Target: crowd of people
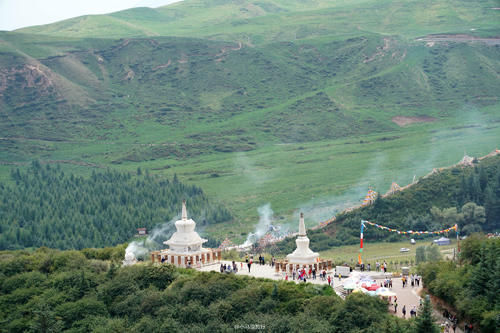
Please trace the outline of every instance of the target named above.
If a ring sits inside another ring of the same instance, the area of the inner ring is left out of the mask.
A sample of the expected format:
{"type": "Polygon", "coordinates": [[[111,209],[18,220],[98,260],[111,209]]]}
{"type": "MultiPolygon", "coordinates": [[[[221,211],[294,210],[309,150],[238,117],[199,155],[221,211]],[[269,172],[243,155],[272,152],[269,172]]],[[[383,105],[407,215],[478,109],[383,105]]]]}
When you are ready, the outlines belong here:
{"type": "Polygon", "coordinates": [[[382,282],[380,284],[381,288],[382,286],[386,288],[392,288],[393,286],[392,278],[387,278],[382,282]]]}
{"type": "Polygon", "coordinates": [[[220,269],[220,273],[226,273],[230,274],[231,273],[237,273],[238,271],[238,267],[234,260],[231,264],[222,264],[221,262],[220,269]]]}
{"type": "Polygon", "coordinates": [[[411,274],[410,276],[403,276],[402,279],[402,286],[404,289],[407,285],[408,286],[409,281],[411,281],[411,287],[419,287],[421,277],[415,274],[411,274]]]}
{"type": "MultiPolygon", "coordinates": [[[[412,288],[415,287],[419,287],[420,283],[421,277],[415,274],[408,275],[410,276],[403,275],[401,278],[402,284],[403,289],[410,284],[412,288]]],[[[417,308],[414,304],[409,311],[410,318],[417,317],[417,308]]],[[[383,287],[391,288],[393,287],[391,278],[387,278],[383,283],[383,287]]],[[[402,306],[401,311],[403,318],[406,318],[407,310],[406,305],[402,306]]],[[[397,314],[398,303],[397,302],[397,297],[395,297],[393,303],[394,309],[394,313],[397,314]]],[[[422,305],[422,299],[420,299],[420,305],[422,305]]],[[[382,287],[382,282],[381,285],[382,287]]]]}
{"type": "Polygon", "coordinates": [[[376,268],[377,272],[381,272],[386,273],[387,271],[387,267],[388,267],[386,262],[380,263],[377,260],[376,264],[376,268]]]}

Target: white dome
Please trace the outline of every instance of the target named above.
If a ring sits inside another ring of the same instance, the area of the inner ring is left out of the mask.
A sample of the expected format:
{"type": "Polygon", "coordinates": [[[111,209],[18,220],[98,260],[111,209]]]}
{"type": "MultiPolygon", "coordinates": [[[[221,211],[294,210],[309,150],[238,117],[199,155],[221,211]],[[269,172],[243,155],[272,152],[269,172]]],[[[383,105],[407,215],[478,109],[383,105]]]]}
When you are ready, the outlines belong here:
{"type": "Polygon", "coordinates": [[[165,241],[164,244],[168,245],[171,250],[178,253],[184,253],[197,252],[202,251],[202,244],[208,240],[201,238],[195,230],[196,223],[191,219],[187,219],[187,210],[185,205],[185,201],[183,201],[182,214],[181,220],[176,221],[175,225],[177,230],[168,241],[165,241]]]}

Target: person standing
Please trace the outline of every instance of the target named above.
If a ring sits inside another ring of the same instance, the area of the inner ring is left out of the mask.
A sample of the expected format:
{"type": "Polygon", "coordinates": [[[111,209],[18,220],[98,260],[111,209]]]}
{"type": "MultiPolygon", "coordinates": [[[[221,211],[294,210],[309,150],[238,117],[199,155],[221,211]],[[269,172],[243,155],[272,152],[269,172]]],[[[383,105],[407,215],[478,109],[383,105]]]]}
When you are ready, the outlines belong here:
{"type": "Polygon", "coordinates": [[[394,313],[398,314],[397,313],[397,307],[398,305],[396,299],[394,302],[394,313]]]}
{"type": "Polygon", "coordinates": [[[328,279],[328,285],[330,285],[331,281],[331,277],[329,274],[328,279]]]}
{"type": "Polygon", "coordinates": [[[248,262],[248,270],[250,274],[250,272],[252,263],[252,259],[251,258],[248,262]]]}
{"type": "Polygon", "coordinates": [[[404,304],[402,310],[403,318],[405,318],[406,314],[406,308],[404,304]]]}

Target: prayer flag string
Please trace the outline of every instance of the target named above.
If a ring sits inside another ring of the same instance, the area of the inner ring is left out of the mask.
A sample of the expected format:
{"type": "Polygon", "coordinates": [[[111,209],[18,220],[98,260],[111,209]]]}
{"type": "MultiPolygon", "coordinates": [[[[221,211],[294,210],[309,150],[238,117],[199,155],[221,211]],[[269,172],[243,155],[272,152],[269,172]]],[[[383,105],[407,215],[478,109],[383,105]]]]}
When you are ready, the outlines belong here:
{"type": "Polygon", "coordinates": [[[360,250],[358,256],[358,262],[361,266],[362,262],[361,255],[363,251],[363,237],[365,224],[371,225],[383,230],[387,230],[391,232],[395,232],[399,234],[404,234],[402,235],[411,234],[419,235],[428,234],[438,234],[447,233],[453,230],[458,233],[458,225],[456,224],[449,228],[443,230],[435,231],[416,231],[410,230],[406,231],[402,231],[384,226],[369,221],[363,220],[361,221],[360,244],[360,250]]]}

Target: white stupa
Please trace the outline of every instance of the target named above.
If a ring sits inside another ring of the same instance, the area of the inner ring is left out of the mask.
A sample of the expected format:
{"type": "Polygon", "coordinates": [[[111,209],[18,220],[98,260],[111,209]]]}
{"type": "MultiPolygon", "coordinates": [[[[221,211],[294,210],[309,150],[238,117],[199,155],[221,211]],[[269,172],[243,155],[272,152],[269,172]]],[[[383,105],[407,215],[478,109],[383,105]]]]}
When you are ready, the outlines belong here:
{"type": "Polygon", "coordinates": [[[307,265],[314,264],[319,256],[319,254],[312,251],[309,247],[310,241],[306,234],[306,230],[304,220],[303,213],[300,213],[299,230],[298,236],[296,240],[297,249],[292,253],[287,256],[288,262],[292,264],[296,264],[307,265]]]}
{"type": "Polygon", "coordinates": [[[166,263],[174,265],[178,267],[198,268],[204,265],[218,263],[221,259],[221,249],[206,249],[201,246],[208,241],[200,237],[195,230],[196,224],[192,219],[188,219],[187,214],[186,203],[183,199],[182,208],[182,212],[181,219],[175,222],[176,230],[171,238],[163,243],[170,247],[163,250],[151,252],[151,262],[166,263]]]}
{"type": "Polygon", "coordinates": [[[187,216],[186,202],[183,199],[182,208],[182,213],[181,220],[176,221],[175,224],[177,230],[170,239],[164,242],[169,248],[168,252],[172,252],[178,254],[183,254],[192,255],[201,254],[201,252],[208,252],[208,250],[202,248],[202,244],[206,242],[207,240],[200,237],[195,230],[196,223],[192,219],[188,219],[187,216]]]}

